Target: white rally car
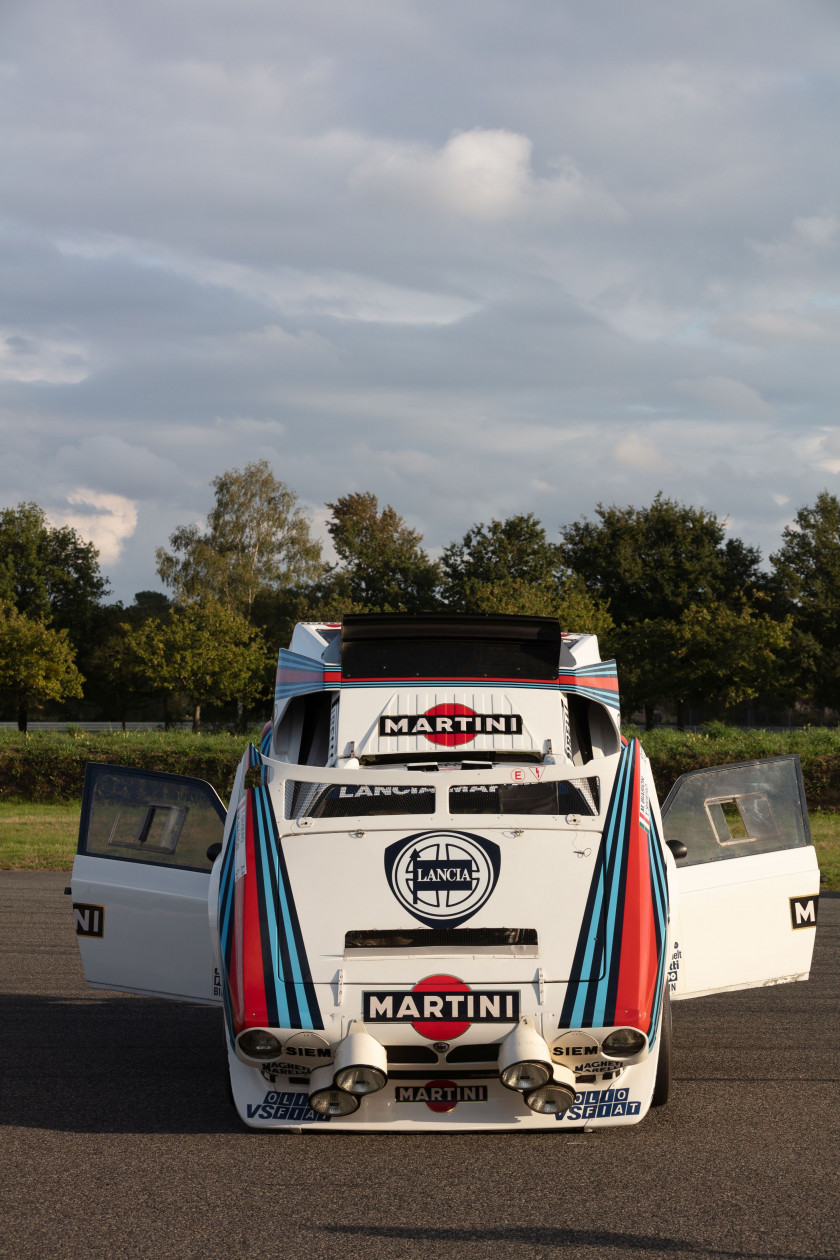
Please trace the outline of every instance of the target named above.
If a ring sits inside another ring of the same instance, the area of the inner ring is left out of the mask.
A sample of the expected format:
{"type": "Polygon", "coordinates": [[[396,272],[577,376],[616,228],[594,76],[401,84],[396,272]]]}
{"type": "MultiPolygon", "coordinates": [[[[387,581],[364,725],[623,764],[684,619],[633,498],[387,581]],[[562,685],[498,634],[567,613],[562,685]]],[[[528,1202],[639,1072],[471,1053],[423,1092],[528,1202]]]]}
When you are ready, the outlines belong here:
{"type": "Polygon", "coordinates": [[[648,760],[638,742],[621,739],[615,662],[601,662],[594,636],[561,633],[557,622],[545,618],[355,615],[338,625],[301,624],[279,657],[273,721],[240,763],[228,811],[208,784],[182,776],[89,765],[71,894],[86,980],[93,986],[223,1006],[232,1098],[244,1123],[264,1129],[554,1129],[632,1124],[669,1097],[671,1000],[809,977],[820,884],[797,757],[789,756],[692,772],[679,779],[660,812],[648,760]]]}

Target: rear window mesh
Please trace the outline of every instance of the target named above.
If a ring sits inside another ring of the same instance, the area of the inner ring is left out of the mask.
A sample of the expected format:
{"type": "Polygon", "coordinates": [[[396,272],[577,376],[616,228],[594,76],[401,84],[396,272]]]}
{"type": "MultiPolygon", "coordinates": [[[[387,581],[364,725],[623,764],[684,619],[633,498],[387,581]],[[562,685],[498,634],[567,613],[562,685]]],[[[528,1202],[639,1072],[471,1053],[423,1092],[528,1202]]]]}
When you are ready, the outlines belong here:
{"type": "Polygon", "coordinates": [[[492,814],[559,815],[576,814],[595,817],[599,814],[600,786],[598,778],[583,778],[574,780],[546,781],[537,783],[497,785],[493,784],[460,785],[452,787],[449,792],[450,812],[454,814],[492,814]]]}
{"type": "Polygon", "coordinates": [[[434,786],[425,783],[409,785],[323,784],[288,780],[286,784],[286,817],[295,819],[307,818],[325,818],[366,817],[421,814],[426,815],[434,812],[436,795],[434,786]]]}

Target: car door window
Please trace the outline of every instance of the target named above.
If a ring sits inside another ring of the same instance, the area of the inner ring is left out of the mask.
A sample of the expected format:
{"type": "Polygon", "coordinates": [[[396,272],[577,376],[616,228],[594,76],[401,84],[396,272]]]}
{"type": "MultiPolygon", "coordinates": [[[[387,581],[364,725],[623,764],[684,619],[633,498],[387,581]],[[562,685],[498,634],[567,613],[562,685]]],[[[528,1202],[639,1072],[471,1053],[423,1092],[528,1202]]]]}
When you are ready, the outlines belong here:
{"type": "Polygon", "coordinates": [[[208,846],[222,841],[226,811],[214,789],[207,783],[187,776],[122,767],[89,764],[87,768],[80,826],[79,854],[201,871],[211,870],[212,862],[207,855],[208,846]]]}
{"type": "Polygon", "coordinates": [[[799,757],[787,756],[688,772],[676,781],[662,808],[663,827],[666,841],[680,841],[686,846],[687,856],[678,860],[678,865],[685,866],[805,846],[811,843],[799,757]]]}

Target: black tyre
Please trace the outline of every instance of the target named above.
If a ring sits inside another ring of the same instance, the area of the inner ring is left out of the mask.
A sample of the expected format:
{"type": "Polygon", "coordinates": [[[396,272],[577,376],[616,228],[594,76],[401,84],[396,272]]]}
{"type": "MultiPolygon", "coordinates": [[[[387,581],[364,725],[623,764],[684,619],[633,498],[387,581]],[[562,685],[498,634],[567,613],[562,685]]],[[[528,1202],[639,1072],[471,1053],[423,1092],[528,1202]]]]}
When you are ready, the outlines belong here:
{"type": "Polygon", "coordinates": [[[672,1022],[670,994],[666,986],[664,997],[659,1039],[659,1053],[656,1076],[651,1102],[652,1107],[663,1106],[668,1102],[671,1090],[672,1068],[672,1022]]]}

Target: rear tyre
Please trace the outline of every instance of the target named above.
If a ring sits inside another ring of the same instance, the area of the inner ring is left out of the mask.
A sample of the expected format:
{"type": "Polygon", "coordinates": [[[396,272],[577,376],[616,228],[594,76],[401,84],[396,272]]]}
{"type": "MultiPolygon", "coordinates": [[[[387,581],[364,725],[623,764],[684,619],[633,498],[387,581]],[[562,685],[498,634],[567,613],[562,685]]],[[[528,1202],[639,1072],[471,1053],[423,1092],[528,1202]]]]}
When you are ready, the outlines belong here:
{"type": "Polygon", "coordinates": [[[666,986],[664,998],[659,1040],[659,1054],[655,1082],[651,1102],[652,1107],[663,1106],[668,1102],[671,1090],[672,1068],[672,1023],[670,993],[666,986]]]}

